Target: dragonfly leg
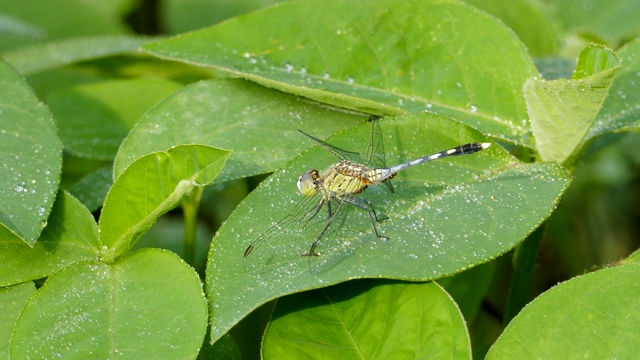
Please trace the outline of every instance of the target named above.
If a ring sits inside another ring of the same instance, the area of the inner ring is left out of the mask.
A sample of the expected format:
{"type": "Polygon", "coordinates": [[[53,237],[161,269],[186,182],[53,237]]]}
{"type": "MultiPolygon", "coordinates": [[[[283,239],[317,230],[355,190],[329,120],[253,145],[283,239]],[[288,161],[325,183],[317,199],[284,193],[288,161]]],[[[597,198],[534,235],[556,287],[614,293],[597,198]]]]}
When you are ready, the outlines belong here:
{"type": "MultiPolygon", "coordinates": [[[[313,218],[319,213],[325,202],[325,201],[323,198],[314,209],[309,210],[305,216],[305,217],[311,213],[313,210],[313,214],[310,216],[309,217],[302,227],[302,229],[306,228],[306,227],[313,218]]],[[[331,210],[329,207],[329,211],[331,215],[331,210]]]]}
{"type": "Polygon", "coordinates": [[[361,198],[347,197],[343,197],[342,200],[352,205],[357,206],[361,208],[367,212],[370,218],[371,224],[377,237],[386,240],[390,239],[386,236],[379,234],[375,223],[382,220],[388,219],[388,217],[383,217],[379,218],[372,204],[368,201],[361,198]]]}

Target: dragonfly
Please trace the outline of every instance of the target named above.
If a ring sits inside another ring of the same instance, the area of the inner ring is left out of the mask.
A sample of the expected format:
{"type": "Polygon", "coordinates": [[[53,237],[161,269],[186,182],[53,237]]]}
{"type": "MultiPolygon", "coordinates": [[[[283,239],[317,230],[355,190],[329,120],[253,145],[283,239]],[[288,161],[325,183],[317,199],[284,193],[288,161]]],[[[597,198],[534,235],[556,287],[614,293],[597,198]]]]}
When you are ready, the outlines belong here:
{"type": "Polygon", "coordinates": [[[388,218],[378,214],[373,205],[365,195],[368,187],[384,185],[390,193],[395,193],[391,180],[400,171],[433,160],[475,153],[489,147],[491,143],[469,143],[389,167],[386,164],[383,142],[378,117],[373,115],[370,119],[371,127],[369,142],[363,158],[359,153],[340,149],[300,130],[299,131],[339,160],[321,172],[312,168],[297,179],[297,189],[303,197],[283,219],[275,224],[246,248],[243,259],[245,270],[251,274],[259,274],[271,271],[292,263],[301,258],[309,258],[309,270],[315,274],[331,269],[345,258],[351,255],[373,236],[383,240],[389,239],[380,232],[375,224],[388,218]]]}

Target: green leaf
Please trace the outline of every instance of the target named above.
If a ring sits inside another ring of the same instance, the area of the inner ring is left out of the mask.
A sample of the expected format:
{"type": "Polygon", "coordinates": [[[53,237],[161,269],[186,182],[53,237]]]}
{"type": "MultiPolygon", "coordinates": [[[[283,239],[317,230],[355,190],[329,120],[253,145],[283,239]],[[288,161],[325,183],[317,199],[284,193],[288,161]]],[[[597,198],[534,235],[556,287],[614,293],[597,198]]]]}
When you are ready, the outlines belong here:
{"type": "Polygon", "coordinates": [[[581,145],[592,125],[608,93],[617,73],[620,69],[619,61],[614,53],[604,47],[592,45],[588,47],[581,53],[573,79],[563,79],[548,81],[532,78],[525,83],[524,88],[533,134],[535,138],[537,151],[542,161],[556,161],[562,164],[581,149],[581,145]]]}
{"type": "Polygon", "coordinates": [[[475,6],[495,16],[501,20],[515,32],[522,41],[526,44],[530,54],[537,57],[553,54],[557,52],[559,40],[553,27],[550,21],[545,18],[537,1],[527,0],[495,1],[496,0],[464,0],[465,2],[475,6]]]}
{"type": "Polygon", "coordinates": [[[203,81],[186,87],[167,98],[151,110],[141,119],[123,142],[116,158],[114,167],[116,176],[137,158],[155,151],[163,151],[174,145],[197,143],[233,150],[228,163],[217,181],[220,182],[269,172],[281,166],[304,148],[298,129],[308,128],[319,136],[328,136],[339,130],[350,128],[363,121],[363,116],[338,111],[295,96],[287,95],[240,79],[203,81]]]}
{"type": "Polygon", "coordinates": [[[46,227],[38,241],[31,247],[23,242],[8,235],[7,230],[0,228],[0,286],[4,286],[42,278],[48,276],[69,265],[80,261],[97,259],[100,248],[97,225],[91,213],[76,199],[63,190],[59,191],[46,227]]]}
{"type": "Polygon", "coordinates": [[[215,27],[146,45],[145,49],[158,56],[216,68],[279,90],[307,97],[325,103],[369,113],[384,114],[430,111],[446,115],[499,138],[518,143],[526,143],[528,128],[522,85],[526,79],[538,75],[524,46],[510,30],[490,16],[466,4],[447,0],[420,1],[313,0],[300,2],[290,2],[229,20],[215,27]]]}
{"type": "Polygon", "coordinates": [[[27,303],[17,323],[11,345],[11,357],[16,359],[39,358],[79,358],[184,359],[195,358],[205,335],[207,319],[206,300],[202,292],[200,281],[196,273],[173,253],[160,250],[141,250],[131,254],[120,263],[111,265],[95,262],[87,262],[73,265],[50,277],[45,284],[27,303]]]}
{"type": "Polygon", "coordinates": [[[432,358],[468,359],[471,355],[468,333],[459,310],[449,295],[434,283],[405,283],[387,280],[359,280],[317,290],[288,296],[278,300],[270,323],[265,334],[262,357],[269,359],[301,358],[318,359],[358,358],[363,359],[409,359],[432,358]]]}
{"type": "Polygon", "coordinates": [[[148,109],[173,92],[179,89],[182,85],[175,82],[161,79],[132,79],[101,82],[71,88],[52,94],[47,102],[56,118],[65,149],[76,156],[108,160],[114,158],[121,143],[133,126],[148,109]]]}
{"type": "MultiPolygon", "coordinates": [[[[485,262],[511,249],[549,216],[569,182],[568,173],[555,163],[526,164],[518,162],[496,144],[477,154],[431,162],[398,173],[394,179],[395,195],[385,193],[383,189],[369,189],[365,192],[378,212],[390,218],[376,223],[376,228],[390,240],[376,239],[372,230],[353,234],[352,243],[364,236],[372,238],[354,254],[345,258],[332,269],[318,274],[310,274],[308,257],[292,257],[292,262],[283,268],[256,276],[248,274],[243,267],[243,255],[248,245],[289,213],[293,204],[302,200],[295,186],[297,177],[312,167],[323,169],[337,160],[317,146],[306,152],[269,178],[240,205],[218,232],[213,242],[208,269],[208,290],[211,300],[212,336],[215,340],[250,311],[262,303],[285,294],[325,286],[358,277],[387,277],[411,280],[428,280],[459,272],[468,267],[485,262]]],[[[486,141],[485,137],[459,123],[428,113],[381,121],[388,164],[397,164],[465,143],[486,141]]],[[[351,131],[344,131],[328,142],[343,148],[364,147],[369,137],[369,128],[367,124],[351,131]]],[[[309,240],[304,249],[308,249],[318,233],[308,233],[309,240]]]]}
{"type": "Polygon", "coordinates": [[[190,193],[195,187],[207,185],[213,181],[224,165],[229,153],[228,151],[202,145],[186,145],[173,148],[167,151],[150,154],[139,159],[130,166],[117,178],[107,196],[102,210],[99,224],[101,240],[109,249],[103,257],[104,262],[110,263],[126,253],[142,234],[147,231],[159,216],[178,205],[182,197],[190,193]]]}
{"type": "Polygon", "coordinates": [[[17,320],[25,304],[36,290],[33,282],[26,282],[13,286],[0,288],[0,358],[9,359],[9,345],[12,333],[17,320]]]}
{"type": "Polygon", "coordinates": [[[62,145],[50,112],[37,98],[24,79],[5,63],[0,60],[0,166],[2,175],[0,177],[0,228],[5,228],[28,244],[33,246],[44,227],[55,198],[55,194],[60,180],[62,145]]]}
{"type": "Polygon", "coordinates": [[[635,263],[605,269],[574,278],[551,289],[537,298],[523,309],[521,313],[515,317],[492,347],[487,355],[487,359],[535,359],[546,358],[563,359],[572,358],[635,358],[640,351],[640,333],[637,326],[640,321],[640,285],[637,280],[640,276],[640,264],[635,263]]]}
{"type": "Polygon", "coordinates": [[[15,67],[18,72],[24,75],[32,75],[36,73],[70,64],[88,60],[134,52],[142,45],[150,41],[150,39],[146,38],[126,36],[95,36],[70,39],[29,46],[5,52],[1,54],[4,59],[15,67]]]}
{"type": "Polygon", "coordinates": [[[640,97],[636,96],[640,91],[640,82],[638,79],[640,72],[640,39],[631,42],[619,51],[619,55],[623,66],[619,72],[614,83],[611,87],[609,94],[604,103],[588,136],[588,139],[593,139],[607,133],[627,131],[637,131],[640,127],[640,97]]]}
{"type": "Polygon", "coordinates": [[[113,179],[112,164],[109,164],[85,176],[68,189],[69,193],[77,198],[85,206],[92,212],[98,210],[103,204],[107,194],[113,183],[113,179]]]}

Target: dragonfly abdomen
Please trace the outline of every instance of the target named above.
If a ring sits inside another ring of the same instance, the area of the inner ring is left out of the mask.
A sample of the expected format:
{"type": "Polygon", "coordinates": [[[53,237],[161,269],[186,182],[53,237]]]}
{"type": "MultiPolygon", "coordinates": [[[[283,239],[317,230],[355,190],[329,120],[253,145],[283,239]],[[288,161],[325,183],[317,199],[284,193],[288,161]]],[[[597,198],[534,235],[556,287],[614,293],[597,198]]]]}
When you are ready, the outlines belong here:
{"type": "Polygon", "coordinates": [[[447,157],[463,155],[468,154],[472,154],[487,148],[490,146],[490,143],[471,143],[463,145],[443,151],[426,156],[394,166],[386,170],[394,173],[419,164],[433,160],[439,159],[447,157]]]}

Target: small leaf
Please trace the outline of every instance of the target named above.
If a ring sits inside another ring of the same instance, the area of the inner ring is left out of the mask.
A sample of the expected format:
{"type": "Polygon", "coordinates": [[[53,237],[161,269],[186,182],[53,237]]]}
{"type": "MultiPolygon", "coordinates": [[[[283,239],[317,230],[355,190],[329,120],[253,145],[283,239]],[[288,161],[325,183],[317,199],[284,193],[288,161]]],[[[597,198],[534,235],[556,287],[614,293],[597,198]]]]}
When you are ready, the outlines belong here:
{"type": "Polygon", "coordinates": [[[525,83],[524,90],[533,133],[535,137],[537,151],[543,161],[553,161],[564,163],[574,154],[580,150],[580,146],[591,127],[606,97],[617,73],[620,69],[619,61],[614,62],[616,55],[604,48],[596,46],[588,46],[581,54],[573,79],[563,79],[548,81],[532,78],[525,83]]]}
{"type": "Polygon", "coordinates": [[[34,284],[30,281],[13,286],[5,287],[0,288],[0,358],[9,359],[9,345],[12,333],[17,320],[24,306],[29,299],[36,291],[34,284]]]}
{"type": "Polygon", "coordinates": [[[0,60],[0,168],[2,172],[0,179],[0,226],[5,228],[31,246],[35,243],[46,223],[47,218],[52,207],[59,182],[62,162],[62,144],[57,135],[57,130],[50,112],[37,98],[27,83],[8,65],[0,60]]]}
{"type": "Polygon", "coordinates": [[[525,48],[513,32],[492,17],[466,4],[450,1],[423,1],[314,0],[286,3],[229,20],[213,27],[146,45],[145,49],[159,56],[216,68],[263,85],[333,105],[363,112],[385,115],[429,111],[452,117],[483,132],[510,142],[525,143],[528,126],[522,86],[526,79],[538,75],[525,48]]]}
{"type": "Polygon", "coordinates": [[[97,36],[95,37],[86,37],[64,40],[29,46],[5,52],[1,56],[16,69],[22,75],[31,75],[43,71],[82,61],[134,52],[142,45],[150,41],[148,38],[133,37],[127,36],[97,36]]]}
{"type": "Polygon", "coordinates": [[[597,359],[610,358],[628,359],[635,358],[640,351],[640,333],[637,326],[640,321],[640,301],[638,295],[640,291],[640,264],[634,263],[600,270],[571,279],[547,291],[527,305],[510,323],[488,353],[486,359],[529,359],[554,358],[558,359],[577,358],[593,358],[597,359]]]}
{"type": "Polygon", "coordinates": [[[341,358],[380,359],[405,358],[410,359],[433,358],[468,359],[471,355],[468,333],[459,310],[449,295],[434,283],[405,283],[387,280],[367,280],[349,282],[326,288],[284,297],[278,301],[264,337],[262,357],[275,359],[296,358],[319,359],[337,359],[341,358]]]}
{"type": "Polygon", "coordinates": [[[206,303],[197,274],[174,254],[167,251],[146,249],[134,252],[118,264],[108,265],[96,262],[87,262],[73,265],[50,277],[42,288],[29,300],[22,313],[14,331],[11,347],[11,357],[16,359],[89,358],[178,359],[192,359],[196,357],[205,335],[207,319],[206,303]]]}
{"type": "Polygon", "coordinates": [[[147,231],[160,215],[175,207],[185,195],[190,193],[197,186],[207,185],[213,181],[222,168],[228,156],[228,151],[202,145],[185,145],[170,149],[166,152],[154,153],[140,158],[130,166],[117,178],[107,196],[101,215],[99,224],[101,240],[110,250],[102,257],[105,262],[110,263],[126,253],[142,234],[147,231]]]}
{"type": "Polygon", "coordinates": [[[8,236],[5,229],[0,228],[0,286],[4,286],[42,278],[46,277],[71,264],[86,260],[96,260],[100,250],[97,225],[91,213],[75,198],[63,190],[58,192],[47,226],[36,244],[32,247],[17,239],[8,236]]]}
{"type": "MultiPolygon", "coordinates": [[[[295,186],[298,176],[313,167],[322,169],[337,161],[330,154],[317,146],[304,153],[264,182],[244,200],[216,234],[207,269],[212,319],[212,339],[216,339],[250,311],[265,302],[286,294],[324,286],[359,277],[387,277],[411,280],[428,280],[459,272],[471,266],[488,261],[512,248],[549,216],[569,182],[568,174],[559,165],[552,163],[525,164],[519,162],[495,144],[477,154],[434,161],[399,172],[393,180],[396,188],[394,196],[374,187],[365,191],[377,211],[390,218],[376,223],[376,227],[389,240],[375,239],[371,227],[362,233],[354,233],[349,240],[359,243],[362,236],[371,236],[370,240],[329,270],[318,274],[310,273],[310,257],[292,256],[291,262],[280,268],[257,276],[248,274],[243,266],[243,255],[247,247],[274,224],[286,216],[295,204],[302,200],[295,186]]],[[[422,113],[381,121],[388,164],[393,165],[466,143],[487,141],[481,134],[457,122],[428,113],[422,113]]],[[[370,131],[369,125],[365,124],[353,130],[340,133],[327,142],[341,148],[365,148],[370,131]]],[[[305,249],[309,247],[319,233],[309,233],[305,249]]]]}
{"type": "Polygon", "coordinates": [[[227,166],[222,170],[218,182],[266,173],[283,165],[304,148],[304,143],[297,130],[302,128],[311,129],[319,136],[328,136],[340,130],[351,128],[364,120],[364,116],[335,110],[307,100],[265,88],[243,80],[215,80],[198,82],[174,93],[152,109],[141,119],[123,142],[115,161],[115,176],[119,174],[137,158],[155,151],[162,151],[179,144],[203,144],[233,150],[227,166]]]}
{"type": "Polygon", "coordinates": [[[135,79],[127,80],[109,81],[80,86],[60,91],[50,95],[47,103],[55,116],[60,130],[60,134],[66,150],[77,156],[105,160],[112,160],[115,156],[122,141],[144,113],[163,98],[183,86],[175,82],[159,79],[135,79]]]}

